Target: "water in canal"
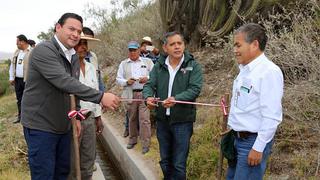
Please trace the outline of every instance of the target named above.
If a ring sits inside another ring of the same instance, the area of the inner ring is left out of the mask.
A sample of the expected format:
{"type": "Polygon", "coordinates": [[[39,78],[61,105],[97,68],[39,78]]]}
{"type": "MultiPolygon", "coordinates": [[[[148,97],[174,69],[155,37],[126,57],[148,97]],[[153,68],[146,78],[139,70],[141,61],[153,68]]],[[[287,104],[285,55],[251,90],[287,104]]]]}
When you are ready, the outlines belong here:
{"type": "Polygon", "coordinates": [[[97,153],[96,158],[96,162],[98,162],[100,166],[106,180],[122,180],[122,178],[119,172],[115,166],[114,165],[110,158],[109,159],[108,154],[103,148],[103,147],[98,139],[97,138],[97,142],[96,151],[97,153]]]}

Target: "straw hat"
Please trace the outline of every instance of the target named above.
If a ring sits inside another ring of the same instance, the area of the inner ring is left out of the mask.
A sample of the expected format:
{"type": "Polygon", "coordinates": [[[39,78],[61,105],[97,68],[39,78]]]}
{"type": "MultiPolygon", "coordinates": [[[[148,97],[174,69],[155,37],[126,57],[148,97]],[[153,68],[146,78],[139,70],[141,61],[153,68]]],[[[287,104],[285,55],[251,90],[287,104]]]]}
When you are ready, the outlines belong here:
{"type": "Polygon", "coordinates": [[[86,35],[82,32],[81,31],[80,39],[82,39],[90,41],[101,41],[101,40],[96,38],[90,37],[86,35]]]}

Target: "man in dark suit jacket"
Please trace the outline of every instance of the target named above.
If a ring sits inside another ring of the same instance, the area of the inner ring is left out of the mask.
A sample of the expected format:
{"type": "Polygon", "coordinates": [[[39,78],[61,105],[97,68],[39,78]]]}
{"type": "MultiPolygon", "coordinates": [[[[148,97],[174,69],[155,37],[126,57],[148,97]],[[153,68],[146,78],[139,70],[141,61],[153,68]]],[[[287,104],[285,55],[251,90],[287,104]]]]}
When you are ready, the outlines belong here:
{"type": "MultiPolygon", "coordinates": [[[[73,13],[65,13],[59,20],[55,27],[55,34],[51,41],[47,41],[40,44],[34,48],[30,56],[28,77],[22,102],[22,117],[21,122],[24,128],[24,133],[28,148],[29,163],[32,179],[66,179],[69,173],[70,165],[70,153],[71,125],[67,115],[70,108],[70,98],[69,94],[74,94],[79,99],[96,103],[100,103],[105,107],[113,110],[119,105],[119,98],[110,93],[104,93],[86,86],[78,81],[79,71],[79,62],[77,57],[73,48],[79,42],[82,29],[82,17],[73,13]]],[[[80,133],[81,125],[79,120],[77,126],[78,136],[80,133]]]]}

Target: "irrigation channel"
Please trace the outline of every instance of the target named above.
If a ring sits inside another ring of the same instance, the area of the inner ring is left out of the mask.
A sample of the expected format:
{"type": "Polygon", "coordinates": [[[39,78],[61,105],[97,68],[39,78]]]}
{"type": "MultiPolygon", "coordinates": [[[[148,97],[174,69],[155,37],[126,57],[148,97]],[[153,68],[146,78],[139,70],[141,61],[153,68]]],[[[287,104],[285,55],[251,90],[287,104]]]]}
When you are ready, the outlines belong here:
{"type": "Polygon", "coordinates": [[[96,161],[99,165],[103,173],[105,179],[108,180],[123,180],[123,178],[122,176],[112,161],[108,154],[107,150],[105,150],[101,143],[102,143],[100,139],[99,141],[100,138],[97,138],[96,149],[96,161]]]}

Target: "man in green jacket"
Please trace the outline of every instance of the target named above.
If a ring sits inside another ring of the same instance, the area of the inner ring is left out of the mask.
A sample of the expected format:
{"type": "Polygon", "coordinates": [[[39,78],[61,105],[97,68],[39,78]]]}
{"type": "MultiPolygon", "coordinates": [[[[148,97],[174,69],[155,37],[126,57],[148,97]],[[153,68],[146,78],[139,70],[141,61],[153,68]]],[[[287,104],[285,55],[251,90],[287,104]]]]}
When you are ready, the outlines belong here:
{"type": "Polygon", "coordinates": [[[167,56],[161,56],[149,74],[150,78],[143,88],[143,95],[147,100],[147,104],[150,109],[156,107],[157,133],[157,138],[159,143],[160,155],[160,165],[165,179],[186,179],[186,163],[188,155],[190,141],[193,131],[193,123],[196,117],[196,108],[194,105],[182,104],[176,104],[174,100],[189,101],[195,101],[200,93],[203,81],[201,66],[196,62],[192,55],[185,51],[185,45],[183,37],[179,32],[170,32],[165,35],[163,48],[167,56]],[[155,98],[159,98],[164,102],[158,106],[155,98]]]}

